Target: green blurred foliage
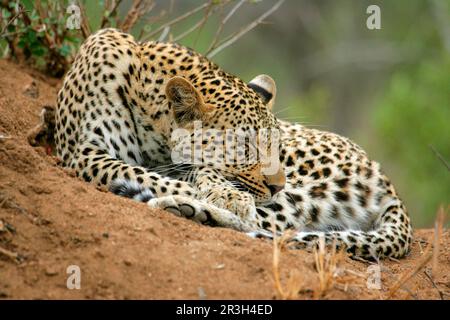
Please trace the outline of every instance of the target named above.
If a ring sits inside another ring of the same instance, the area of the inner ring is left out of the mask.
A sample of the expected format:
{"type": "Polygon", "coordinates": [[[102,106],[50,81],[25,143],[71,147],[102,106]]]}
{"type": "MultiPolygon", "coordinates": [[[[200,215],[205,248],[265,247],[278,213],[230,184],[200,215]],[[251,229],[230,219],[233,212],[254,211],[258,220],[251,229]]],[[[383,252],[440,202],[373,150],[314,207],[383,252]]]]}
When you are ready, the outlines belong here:
{"type": "Polygon", "coordinates": [[[75,55],[82,40],[76,35],[77,31],[67,30],[64,17],[68,1],[58,1],[44,0],[40,1],[40,11],[44,16],[40,15],[33,0],[23,0],[19,2],[15,1],[6,1],[0,2],[1,24],[2,22],[0,41],[0,52],[9,53],[15,58],[19,58],[22,54],[24,59],[31,65],[45,71],[49,74],[55,76],[62,76],[66,70],[69,64],[69,57],[75,55]]]}
{"type": "Polygon", "coordinates": [[[372,120],[376,133],[382,143],[377,148],[385,163],[392,163],[390,170],[395,171],[400,189],[405,190],[401,194],[416,212],[412,214],[417,225],[429,225],[439,205],[448,203],[450,195],[450,174],[444,163],[431,150],[431,146],[445,159],[450,159],[450,58],[448,54],[441,59],[425,61],[410,70],[394,73],[384,96],[380,98],[372,112],[372,120]]]}

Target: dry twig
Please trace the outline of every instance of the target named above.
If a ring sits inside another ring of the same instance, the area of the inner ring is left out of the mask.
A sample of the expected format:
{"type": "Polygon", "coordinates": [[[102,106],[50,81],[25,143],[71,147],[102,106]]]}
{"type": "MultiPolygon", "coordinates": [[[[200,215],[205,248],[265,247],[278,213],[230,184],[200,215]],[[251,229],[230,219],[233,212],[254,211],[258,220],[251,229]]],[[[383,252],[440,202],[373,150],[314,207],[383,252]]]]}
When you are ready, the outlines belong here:
{"type": "Polygon", "coordinates": [[[91,31],[86,14],[86,11],[84,5],[80,2],[78,5],[80,9],[81,15],[81,21],[80,26],[82,35],[84,39],[88,38],[91,33],[91,31]]]}
{"type": "Polygon", "coordinates": [[[318,246],[315,246],[313,251],[315,260],[315,264],[319,279],[319,285],[318,289],[314,290],[314,298],[317,299],[324,297],[327,291],[332,287],[334,282],[334,278],[337,276],[338,266],[343,257],[343,251],[337,251],[337,247],[334,242],[331,247],[331,252],[326,252],[326,246],[324,237],[320,237],[318,242],[318,246]]]}
{"type": "Polygon", "coordinates": [[[273,223],[273,269],[272,267],[273,272],[274,282],[275,288],[280,297],[285,300],[288,299],[297,299],[302,286],[302,280],[300,272],[298,270],[294,269],[290,271],[286,284],[286,288],[283,288],[281,281],[280,269],[281,251],[285,248],[288,241],[292,236],[292,232],[286,232],[278,239],[275,228],[275,223],[273,223]]]}
{"type": "Polygon", "coordinates": [[[122,1],[123,0],[106,0],[105,3],[104,9],[107,14],[104,14],[102,18],[102,20],[100,24],[100,28],[105,28],[107,25],[110,17],[113,17],[117,14],[117,10],[120,5],[122,1]]]}
{"type": "Polygon", "coordinates": [[[146,41],[150,39],[156,35],[161,32],[167,27],[169,27],[182,21],[200,11],[204,9],[210,5],[210,1],[205,3],[187,12],[168,22],[164,24],[158,28],[154,31],[140,38],[141,41],[146,41]]]}
{"type": "Polygon", "coordinates": [[[390,288],[387,299],[392,299],[396,292],[402,287],[412,278],[417,274],[419,273],[421,269],[425,267],[427,263],[431,260],[432,256],[431,250],[427,250],[420,262],[417,264],[415,268],[408,272],[405,272],[395,284],[390,288]]]}
{"type": "Polygon", "coordinates": [[[258,18],[248,25],[237,32],[231,35],[226,39],[217,45],[217,47],[213,48],[206,53],[207,59],[212,57],[227,47],[231,45],[247,33],[256,27],[260,24],[270,15],[278,9],[285,0],[279,0],[267,11],[258,18]]]}
{"type": "Polygon", "coordinates": [[[433,151],[436,156],[444,165],[447,169],[449,172],[450,170],[450,165],[438,151],[431,145],[429,145],[430,149],[433,151]]]}
{"type": "Polygon", "coordinates": [[[246,0],[240,0],[229,12],[221,21],[219,26],[213,39],[206,53],[208,53],[213,50],[216,46],[225,25],[228,21],[234,14],[242,5],[246,0]]]}
{"type": "Polygon", "coordinates": [[[134,0],[132,6],[125,17],[123,22],[121,23],[119,28],[124,32],[129,32],[129,31],[136,23],[141,17],[148,13],[153,9],[155,5],[154,1],[150,0],[134,0]]]}
{"type": "Polygon", "coordinates": [[[6,35],[6,31],[9,26],[21,15],[26,11],[24,7],[20,6],[20,8],[18,12],[10,19],[2,29],[1,33],[0,31],[0,36],[3,37],[6,35]]]}
{"type": "Polygon", "coordinates": [[[176,42],[182,39],[190,34],[197,29],[202,27],[205,23],[211,14],[213,12],[209,11],[205,16],[194,25],[190,28],[184,32],[173,38],[173,41],[176,42]]]}
{"type": "Polygon", "coordinates": [[[444,300],[444,294],[437,286],[432,276],[428,271],[429,270],[424,270],[424,273],[426,276],[430,281],[433,286],[437,291],[439,295],[441,300],[444,300]]]}
{"type": "Polygon", "coordinates": [[[1,246],[0,248],[0,254],[1,254],[15,261],[18,261],[20,259],[20,255],[19,254],[3,248],[1,246]]]}

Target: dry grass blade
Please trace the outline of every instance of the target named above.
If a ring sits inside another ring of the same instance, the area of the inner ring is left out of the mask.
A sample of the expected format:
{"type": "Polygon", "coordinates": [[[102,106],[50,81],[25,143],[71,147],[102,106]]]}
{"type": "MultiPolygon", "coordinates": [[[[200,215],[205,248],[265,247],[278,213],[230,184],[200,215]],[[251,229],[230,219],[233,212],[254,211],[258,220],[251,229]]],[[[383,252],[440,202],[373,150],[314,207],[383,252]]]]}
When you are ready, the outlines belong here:
{"type": "Polygon", "coordinates": [[[438,267],[438,258],[443,230],[444,223],[446,215],[446,213],[443,206],[441,206],[438,211],[437,216],[435,223],[434,237],[433,246],[432,270],[432,275],[434,275],[435,274],[438,267]]]}
{"type": "Polygon", "coordinates": [[[443,207],[441,207],[438,212],[435,224],[434,236],[432,248],[428,247],[426,251],[424,252],[423,257],[415,267],[409,272],[405,272],[395,284],[391,287],[388,295],[388,299],[391,299],[400,288],[404,286],[406,282],[407,282],[422,270],[426,266],[428,262],[432,261],[432,269],[433,271],[437,270],[439,250],[440,250],[440,241],[442,234],[443,227],[445,218],[445,213],[443,207]]]}
{"type": "Polygon", "coordinates": [[[407,282],[413,277],[421,271],[431,259],[432,258],[432,254],[429,249],[428,251],[424,254],[424,256],[414,269],[408,272],[405,272],[395,284],[390,288],[389,293],[387,299],[392,299],[396,292],[407,282]]]}
{"type": "MultiPolygon", "coordinates": [[[[282,249],[285,248],[288,241],[292,236],[292,231],[285,232],[280,238],[277,237],[275,229],[273,231],[273,273],[275,289],[280,297],[285,300],[290,299],[294,299],[298,298],[298,295],[302,286],[302,279],[301,275],[299,271],[294,269],[290,271],[286,284],[286,288],[283,288],[281,281],[280,267],[281,253],[282,249]]],[[[274,222],[272,225],[275,226],[274,222]]]]}
{"type": "Polygon", "coordinates": [[[315,264],[319,279],[319,287],[315,290],[313,295],[314,299],[318,299],[322,298],[326,295],[327,291],[333,287],[335,277],[336,277],[338,269],[338,265],[344,256],[342,251],[337,251],[337,247],[334,243],[331,247],[331,252],[327,252],[326,247],[325,241],[324,237],[319,237],[318,246],[314,247],[313,253],[314,253],[315,264]]]}
{"type": "Polygon", "coordinates": [[[434,280],[432,275],[426,270],[425,269],[424,273],[426,276],[430,281],[432,285],[437,291],[441,300],[444,300],[444,293],[439,289],[434,280]]]}
{"type": "Polygon", "coordinates": [[[221,43],[217,47],[210,51],[210,53],[206,54],[207,58],[211,58],[212,57],[227,47],[231,45],[240,38],[260,24],[270,15],[278,9],[285,0],[279,0],[267,11],[258,18],[248,25],[226,39],[221,43]]]}

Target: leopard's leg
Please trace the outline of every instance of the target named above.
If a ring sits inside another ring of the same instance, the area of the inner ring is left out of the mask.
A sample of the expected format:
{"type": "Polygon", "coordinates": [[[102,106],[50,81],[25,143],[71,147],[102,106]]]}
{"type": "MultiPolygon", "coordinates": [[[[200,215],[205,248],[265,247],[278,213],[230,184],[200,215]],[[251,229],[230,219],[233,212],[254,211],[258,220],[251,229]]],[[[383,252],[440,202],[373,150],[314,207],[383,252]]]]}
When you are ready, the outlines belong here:
{"type": "Polygon", "coordinates": [[[160,208],[191,219],[204,224],[231,228],[236,230],[245,231],[255,230],[256,226],[256,219],[255,221],[256,210],[253,199],[250,195],[241,194],[242,192],[237,190],[217,172],[212,171],[207,168],[195,169],[195,182],[194,197],[179,196],[180,192],[176,192],[172,195],[152,199],[152,191],[138,182],[119,178],[112,183],[111,191],[119,195],[131,198],[135,200],[145,202],[149,200],[148,204],[154,208],[160,208]]]}
{"type": "MultiPolygon", "coordinates": [[[[112,157],[105,151],[101,149],[97,149],[93,144],[82,148],[81,155],[77,160],[76,171],[77,175],[88,181],[104,187],[116,193],[121,194],[123,185],[124,184],[114,183],[121,180],[133,183],[145,192],[140,195],[143,201],[147,201],[151,198],[169,195],[181,195],[189,197],[194,197],[194,189],[186,182],[165,177],[144,167],[129,164],[121,160],[112,157]]],[[[124,188],[127,190],[133,190],[133,188],[124,188]]]]}
{"type": "Polygon", "coordinates": [[[85,156],[80,159],[85,166],[81,168],[81,175],[85,180],[109,187],[112,192],[120,195],[129,197],[139,201],[148,201],[148,205],[153,208],[159,208],[190,219],[200,223],[230,228],[241,231],[250,231],[256,227],[251,225],[242,219],[236,214],[208,203],[194,198],[195,189],[186,182],[164,177],[143,167],[133,166],[119,160],[112,158],[103,152],[88,150],[85,156]]]}

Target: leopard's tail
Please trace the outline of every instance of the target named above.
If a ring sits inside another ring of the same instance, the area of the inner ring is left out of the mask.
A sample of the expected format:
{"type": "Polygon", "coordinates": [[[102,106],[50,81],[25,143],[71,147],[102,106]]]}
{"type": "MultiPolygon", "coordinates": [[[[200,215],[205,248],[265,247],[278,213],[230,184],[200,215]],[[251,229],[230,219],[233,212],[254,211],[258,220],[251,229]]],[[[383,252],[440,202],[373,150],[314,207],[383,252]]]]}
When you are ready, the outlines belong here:
{"type": "MultiPolygon", "coordinates": [[[[321,238],[324,239],[326,246],[335,246],[339,249],[346,250],[350,255],[359,257],[369,260],[376,260],[387,257],[400,258],[406,255],[410,250],[412,239],[412,228],[410,224],[410,220],[406,212],[406,209],[399,199],[394,198],[385,205],[380,216],[375,229],[367,231],[357,230],[333,231],[319,231],[297,232],[288,240],[289,244],[296,248],[311,248],[318,245],[321,238]]],[[[272,238],[272,233],[265,231],[250,232],[249,236],[263,238],[272,238]]]]}

